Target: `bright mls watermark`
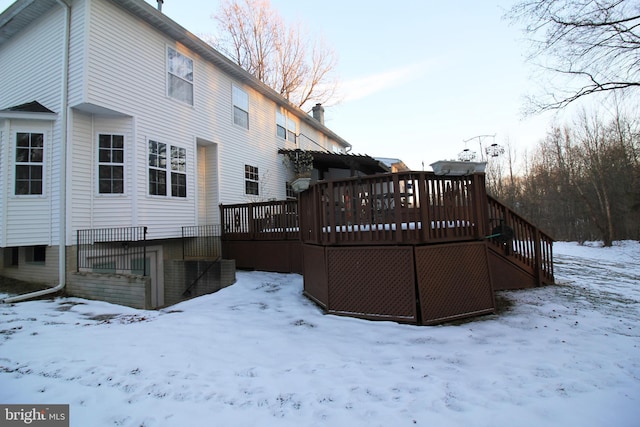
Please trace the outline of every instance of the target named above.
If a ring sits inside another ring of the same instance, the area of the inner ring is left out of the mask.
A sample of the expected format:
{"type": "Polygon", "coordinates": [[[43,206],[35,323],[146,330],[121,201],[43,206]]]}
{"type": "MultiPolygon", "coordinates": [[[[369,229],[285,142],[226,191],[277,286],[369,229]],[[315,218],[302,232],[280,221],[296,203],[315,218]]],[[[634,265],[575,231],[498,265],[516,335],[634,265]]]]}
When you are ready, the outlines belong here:
{"type": "Polygon", "coordinates": [[[11,405],[0,405],[0,427],[30,426],[45,427],[69,427],[69,405],[60,404],[50,405],[34,405],[30,404],[18,405],[15,404],[11,405]]]}

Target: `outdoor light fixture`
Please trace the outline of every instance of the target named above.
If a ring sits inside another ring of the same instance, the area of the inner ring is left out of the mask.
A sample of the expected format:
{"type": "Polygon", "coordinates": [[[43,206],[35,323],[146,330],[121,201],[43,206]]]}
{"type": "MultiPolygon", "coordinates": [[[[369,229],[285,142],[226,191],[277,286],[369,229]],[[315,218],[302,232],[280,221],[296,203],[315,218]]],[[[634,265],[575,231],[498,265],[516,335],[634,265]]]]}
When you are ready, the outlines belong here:
{"type": "Polygon", "coordinates": [[[485,152],[488,157],[497,157],[505,153],[505,149],[501,146],[496,143],[494,143],[489,146],[485,148],[485,152]]]}

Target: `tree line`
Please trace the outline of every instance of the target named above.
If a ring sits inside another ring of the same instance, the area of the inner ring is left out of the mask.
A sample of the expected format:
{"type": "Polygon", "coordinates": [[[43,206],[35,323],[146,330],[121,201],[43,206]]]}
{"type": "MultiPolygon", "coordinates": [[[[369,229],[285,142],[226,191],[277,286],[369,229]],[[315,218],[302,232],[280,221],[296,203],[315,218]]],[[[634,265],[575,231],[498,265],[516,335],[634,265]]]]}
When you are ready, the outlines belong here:
{"type": "Polygon", "coordinates": [[[529,111],[561,110],[582,100],[603,100],[596,95],[611,94],[615,101],[614,114],[582,112],[574,123],[551,127],[546,136],[533,151],[524,157],[524,169],[516,174],[514,149],[508,146],[504,158],[490,160],[487,174],[489,191],[558,240],[586,241],[601,240],[607,246],[620,239],[640,239],[640,131],[636,114],[621,113],[619,100],[627,97],[634,104],[637,90],[640,86],[640,11],[637,0],[519,0],[512,7],[506,17],[516,24],[520,24],[530,43],[529,59],[541,68],[548,80],[541,85],[541,95],[529,98],[529,111]]]}
{"type": "Polygon", "coordinates": [[[637,121],[618,112],[610,120],[603,119],[601,115],[582,112],[574,124],[552,127],[544,138],[532,152],[524,156],[524,164],[519,173],[515,173],[515,154],[509,146],[505,156],[499,159],[490,159],[487,173],[488,191],[508,205],[514,210],[547,232],[557,240],[580,241],[601,240],[607,247],[615,240],[629,239],[640,240],[640,128],[637,121]]]}

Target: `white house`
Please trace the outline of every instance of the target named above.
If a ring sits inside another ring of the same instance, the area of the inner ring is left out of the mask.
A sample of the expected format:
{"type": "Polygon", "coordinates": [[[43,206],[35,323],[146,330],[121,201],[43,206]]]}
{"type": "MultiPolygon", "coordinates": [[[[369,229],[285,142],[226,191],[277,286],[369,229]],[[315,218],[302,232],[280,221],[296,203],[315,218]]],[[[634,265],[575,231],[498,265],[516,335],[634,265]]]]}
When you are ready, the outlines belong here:
{"type": "Polygon", "coordinates": [[[70,282],[79,283],[77,242],[79,230],[110,229],[145,227],[148,249],[144,254],[151,279],[143,280],[137,302],[125,302],[131,305],[151,307],[170,303],[167,266],[180,250],[173,239],[180,239],[183,227],[219,223],[219,205],[271,199],[285,199],[291,175],[277,150],[305,149],[335,153],[348,153],[350,145],[324,125],[319,109],[316,119],[291,104],[214,49],[143,0],[18,0],[0,15],[0,275],[61,286],[68,280],[70,292],[84,297],[82,284],[72,287],[70,282]]]}

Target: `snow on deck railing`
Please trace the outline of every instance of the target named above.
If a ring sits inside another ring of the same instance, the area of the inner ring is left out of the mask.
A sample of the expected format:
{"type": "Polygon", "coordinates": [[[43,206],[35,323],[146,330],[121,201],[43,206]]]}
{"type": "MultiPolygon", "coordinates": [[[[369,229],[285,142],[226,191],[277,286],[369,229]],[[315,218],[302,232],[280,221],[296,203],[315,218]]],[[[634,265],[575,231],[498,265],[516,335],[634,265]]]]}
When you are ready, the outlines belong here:
{"type": "MultiPolygon", "coordinates": [[[[375,231],[394,231],[398,229],[397,224],[358,224],[356,225],[347,225],[337,226],[332,230],[337,232],[370,231],[374,230],[375,231]]],[[[431,221],[431,229],[447,228],[470,227],[474,225],[469,221],[462,221],[458,220],[456,221],[431,221]]],[[[414,222],[412,223],[404,223],[400,224],[400,230],[418,230],[422,229],[422,222],[414,222]]],[[[324,227],[322,231],[325,233],[333,231],[328,227],[324,227]]]]}

